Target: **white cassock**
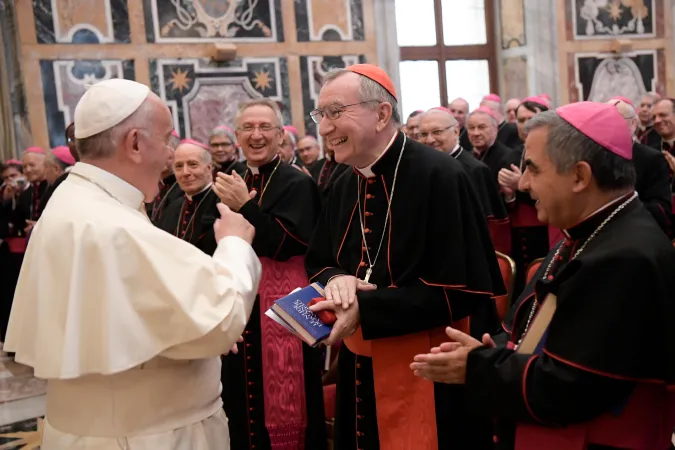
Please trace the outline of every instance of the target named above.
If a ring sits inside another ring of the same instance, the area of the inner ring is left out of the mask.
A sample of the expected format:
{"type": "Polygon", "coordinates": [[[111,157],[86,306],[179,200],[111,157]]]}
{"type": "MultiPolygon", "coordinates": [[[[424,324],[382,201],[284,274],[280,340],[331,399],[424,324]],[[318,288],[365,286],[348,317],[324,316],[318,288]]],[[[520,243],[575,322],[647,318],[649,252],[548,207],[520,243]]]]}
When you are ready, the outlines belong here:
{"type": "Polygon", "coordinates": [[[36,377],[47,379],[47,407],[42,450],[157,450],[229,449],[228,422],[222,409],[219,354],[227,353],[243,332],[254,303],[261,272],[260,262],[249,244],[237,237],[222,238],[213,257],[151,224],[143,210],[143,194],[123,180],[92,165],[79,162],[56,191],[31,235],[16,291],[4,350],[16,352],[16,361],[34,367],[36,377]]]}

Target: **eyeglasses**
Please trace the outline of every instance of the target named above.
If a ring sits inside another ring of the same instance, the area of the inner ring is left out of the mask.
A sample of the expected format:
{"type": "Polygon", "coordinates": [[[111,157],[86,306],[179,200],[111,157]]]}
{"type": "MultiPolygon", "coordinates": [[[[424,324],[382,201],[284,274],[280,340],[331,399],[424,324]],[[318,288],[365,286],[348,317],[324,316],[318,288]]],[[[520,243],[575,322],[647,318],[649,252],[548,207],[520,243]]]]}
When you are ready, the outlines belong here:
{"type": "Polygon", "coordinates": [[[440,129],[436,129],[429,132],[421,132],[417,133],[417,137],[421,139],[426,139],[430,134],[435,138],[440,137],[445,131],[449,129],[453,129],[455,127],[454,125],[450,125],[450,126],[440,129]]]}
{"type": "Polygon", "coordinates": [[[380,100],[371,99],[373,100],[369,100],[357,103],[345,105],[330,105],[325,108],[321,109],[318,108],[310,112],[310,116],[315,123],[319,124],[324,116],[331,120],[335,120],[338,119],[346,108],[372,102],[380,102],[380,100]]]}
{"type": "Polygon", "coordinates": [[[246,133],[251,133],[258,129],[262,134],[268,133],[276,129],[280,128],[280,127],[267,124],[263,124],[259,126],[258,125],[244,124],[243,126],[236,128],[240,131],[246,133]]]}

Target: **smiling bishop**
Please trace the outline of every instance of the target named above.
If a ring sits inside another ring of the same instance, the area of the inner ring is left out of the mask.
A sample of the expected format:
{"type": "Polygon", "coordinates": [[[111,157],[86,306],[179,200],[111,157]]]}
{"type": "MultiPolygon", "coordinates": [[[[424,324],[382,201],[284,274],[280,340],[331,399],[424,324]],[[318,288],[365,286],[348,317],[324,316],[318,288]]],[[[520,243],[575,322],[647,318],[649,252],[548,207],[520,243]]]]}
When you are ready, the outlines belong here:
{"type": "Polygon", "coordinates": [[[482,337],[482,343],[456,330],[447,330],[452,343],[446,343],[426,354],[417,356],[411,366],[417,375],[434,381],[467,386],[467,400],[476,412],[494,416],[497,429],[495,440],[498,450],[558,450],[669,449],[674,422],[675,344],[673,333],[675,310],[675,249],[634,192],[633,139],[624,119],[613,105],[582,101],[539,113],[527,122],[523,173],[518,187],[534,197],[539,219],[564,230],[565,238],[546,257],[537,272],[509,313],[500,334],[482,337]]]}
{"type": "Polygon", "coordinates": [[[264,314],[273,302],[296,288],[306,286],[308,282],[304,267],[304,256],[321,208],[321,198],[316,184],[311,177],[282,161],[278,155],[284,136],[281,113],[276,103],[268,99],[255,99],[241,104],[235,118],[237,139],[247,161],[247,168],[242,179],[236,172],[231,175],[218,172],[214,188],[223,203],[246,218],[255,227],[256,235],[252,246],[262,263],[263,273],[257,298],[238,353],[226,356],[223,361],[223,398],[230,425],[231,445],[233,450],[308,449],[324,450],[326,442],[322,395],[320,354],[264,314]]]}
{"type": "Polygon", "coordinates": [[[448,389],[416,379],[407,367],[416,350],[442,337],[444,327],[478,312],[493,314],[492,326],[498,325],[492,296],[503,294],[504,289],[484,213],[470,178],[459,161],[411,139],[399,131],[400,119],[394,86],[388,75],[377,66],[361,64],[329,72],[319,95],[318,108],[311,113],[324,140],[334,149],[335,161],[355,167],[336,180],[330,190],[305,260],[310,279],[325,284],[327,300],[311,308],[335,310],[337,320],[327,343],[344,339],[338,358],[338,375],[335,448],[346,450],[404,449],[435,450],[440,448],[487,449],[493,446],[489,420],[482,422],[468,416],[461,389],[448,389]]]}

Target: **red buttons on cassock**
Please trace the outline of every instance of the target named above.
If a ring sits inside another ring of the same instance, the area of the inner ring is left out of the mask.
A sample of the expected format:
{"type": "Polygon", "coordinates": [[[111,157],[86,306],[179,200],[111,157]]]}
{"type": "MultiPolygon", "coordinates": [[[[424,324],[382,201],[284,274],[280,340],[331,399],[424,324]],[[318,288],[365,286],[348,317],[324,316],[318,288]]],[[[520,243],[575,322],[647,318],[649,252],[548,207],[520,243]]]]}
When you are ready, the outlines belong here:
{"type": "Polygon", "coordinates": [[[376,181],[376,179],[374,178],[370,178],[367,180],[368,184],[374,184],[376,181]]]}

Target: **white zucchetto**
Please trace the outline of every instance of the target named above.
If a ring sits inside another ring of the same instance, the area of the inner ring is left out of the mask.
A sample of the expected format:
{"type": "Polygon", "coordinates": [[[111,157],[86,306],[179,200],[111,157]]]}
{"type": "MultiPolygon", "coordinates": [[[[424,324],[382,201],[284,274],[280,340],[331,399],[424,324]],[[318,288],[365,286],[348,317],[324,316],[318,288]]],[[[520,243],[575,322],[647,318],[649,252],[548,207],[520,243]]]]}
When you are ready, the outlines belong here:
{"type": "Polygon", "coordinates": [[[116,78],[99,82],[89,87],[77,104],[74,114],[75,138],[82,139],[95,135],[111,128],[120,123],[136,111],[147,97],[150,91],[146,85],[130,80],[116,78]]]}

